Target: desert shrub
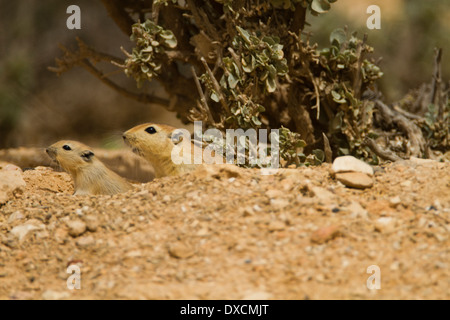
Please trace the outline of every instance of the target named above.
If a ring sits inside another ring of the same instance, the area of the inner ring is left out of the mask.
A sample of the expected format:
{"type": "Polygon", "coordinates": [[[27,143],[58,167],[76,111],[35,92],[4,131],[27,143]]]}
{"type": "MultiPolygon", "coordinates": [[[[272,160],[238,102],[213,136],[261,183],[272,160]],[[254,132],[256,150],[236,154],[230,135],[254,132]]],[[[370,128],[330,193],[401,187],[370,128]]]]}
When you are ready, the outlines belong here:
{"type": "MultiPolygon", "coordinates": [[[[104,81],[109,85],[138,100],[163,104],[185,122],[202,121],[208,127],[224,131],[229,128],[262,129],[280,128],[280,153],[286,165],[318,164],[335,156],[350,154],[377,163],[381,160],[395,160],[411,156],[424,157],[434,156],[434,150],[445,154],[449,149],[449,108],[447,88],[440,77],[440,58],[435,61],[436,69],[433,83],[421,90],[421,107],[411,111],[416,100],[404,98],[400,103],[386,105],[376,83],[383,75],[365,35],[359,36],[343,27],[330,33],[329,46],[320,49],[307,31],[307,16],[325,14],[331,7],[332,0],[224,0],[148,1],[103,1],[104,5],[118,26],[130,36],[135,46],[130,54],[124,50],[125,58],[103,55],[79,41],[80,50],[73,52],[65,49],[65,55],[53,70],[61,73],[75,65],[81,65],[102,78],[102,73],[89,61],[110,60],[136,81],[139,88],[144,81],[159,81],[170,96],[168,101],[145,94],[133,94],[125,91],[110,81],[104,81]]],[[[443,53],[437,49],[437,56],[443,53]]]]}

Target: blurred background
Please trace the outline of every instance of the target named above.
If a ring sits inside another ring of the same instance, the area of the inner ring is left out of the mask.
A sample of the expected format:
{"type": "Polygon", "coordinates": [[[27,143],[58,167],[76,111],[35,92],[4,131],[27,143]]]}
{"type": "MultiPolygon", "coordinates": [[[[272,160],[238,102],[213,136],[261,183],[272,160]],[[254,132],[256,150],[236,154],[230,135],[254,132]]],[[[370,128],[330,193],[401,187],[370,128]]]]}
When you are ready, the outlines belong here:
{"type": "MultiPolygon", "coordinates": [[[[54,59],[62,55],[59,42],[70,49],[76,49],[75,37],[79,36],[85,42],[99,51],[123,58],[120,45],[131,52],[132,44],[108,16],[100,1],[84,0],[24,0],[12,1],[0,0],[0,148],[23,146],[30,147],[43,147],[61,139],[76,139],[94,147],[115,148],[121,145],[121,133],[134,125],[145,122],[156,122],[181,127],[181,123],[173,114],[158,106],[139,103],[124,97],[112,90],[82,68],[75,68],[59,76],[46,68],[55,65],[54,59]],[[81,30],[69,30],[66,26],[66,8],[73,3],[81,8],[81,30]]],[[[312,25],[307,29],[313,32],[311,42],[319,42],[319,48],[328,45],[330,32],[337,28],[347,26],[349,31],[358,31],[360,38],[365,32],[369,36],[368,43],[375,48],[374,58],[383,57],[381,65],[384,75],[379,87],[388,102],[394,102],[421,83],[430,81],[433,69],[434,47],[444,47],[442,63],[442,78],[450,81],[450,0],[337,0],[329,13],[316,17],[310,17],[306,20],[312,25]],[[381,8],[381,30],[370,30],[366,28],[367,7],[374,4],[381,8]]],[[[101,67],[102,71],[111,72],[110,78],[131,91],[138,92],[134,80],[125,76],[122,71],[116,72],[117,68],[103,63],[101,67]]],[[[142,91],[153,92],[162,97],[166,96],[163,89],[154,82],[143,87],[142,91]]]]}

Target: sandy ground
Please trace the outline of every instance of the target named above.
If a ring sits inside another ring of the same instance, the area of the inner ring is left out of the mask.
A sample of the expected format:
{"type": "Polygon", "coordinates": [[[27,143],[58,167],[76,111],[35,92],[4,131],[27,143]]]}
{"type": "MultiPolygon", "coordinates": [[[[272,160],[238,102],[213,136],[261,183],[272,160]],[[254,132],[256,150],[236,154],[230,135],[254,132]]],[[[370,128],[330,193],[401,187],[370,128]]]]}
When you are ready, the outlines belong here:
{"type": "Polygon", "coordinates": [[[348,188],[332,178],[328,163],[318,167],[280,170],[274,175],[262,176],[258,170],[210,167],[182,176],[157,179],[147,183],[135,183],[134,191],[114,196],[74,196],[70,175],[47,167],[40,167],[22,172],[26,185],[0,208],[0,299],[450,299],[449,255],[450,209],[450,163],[420,160],[410,160],[375,167],[374,187],[362,190],[348,188]],[[71,270],[80,271],[81,288],[72,290],[67,288],[67,279],[73,275],[71,270]],[[367,289],[368,277],[379,274],[381,289],[367,289]],[[367,268],[376,265],[380,273],[368,273],[367,268]]]}

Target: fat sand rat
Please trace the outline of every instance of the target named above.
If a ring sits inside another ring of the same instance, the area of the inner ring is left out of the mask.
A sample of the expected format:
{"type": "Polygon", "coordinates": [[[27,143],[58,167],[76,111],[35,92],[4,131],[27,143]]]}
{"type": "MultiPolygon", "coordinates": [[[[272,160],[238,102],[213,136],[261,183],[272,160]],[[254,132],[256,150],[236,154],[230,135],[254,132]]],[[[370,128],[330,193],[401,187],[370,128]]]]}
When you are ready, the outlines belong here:
{"type": "Polygon", "coordinates": [[[89,147],[77,141],[63,140],[55,143],[46,149],[47,154],[61,166],[66,171],[72,176],[74,183],[75,195],[111,195],[128,191],[132,188],[131,184],[114,172],[109,169],[99,160],[96,157],[89,147]]]}
{"type": "Polygon", "coordinates": [[[166,125],[150,123],[146,123],[134,127],[125,132],[123,135],[124,142],[132,149],[132,151],[145,159],[154,167],[156,177],[173,176],[193,171],[206,163],[225,163],[224,158],[213,150],[209,148],[208,152],[204,152],[202,146],[192,143],[187,131],[182,132],[173,127],[166,125]],[[202,160],[197,165],[195,162],[195,154],[202,154],[202,160]]]}

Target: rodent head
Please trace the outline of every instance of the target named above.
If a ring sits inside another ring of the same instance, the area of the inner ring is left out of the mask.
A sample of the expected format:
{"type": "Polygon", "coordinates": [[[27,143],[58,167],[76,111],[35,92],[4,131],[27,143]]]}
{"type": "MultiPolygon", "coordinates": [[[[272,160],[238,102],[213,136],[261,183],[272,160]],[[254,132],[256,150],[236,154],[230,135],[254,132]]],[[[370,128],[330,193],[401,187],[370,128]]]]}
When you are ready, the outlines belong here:
{"type": "Polygon", "coordinates": [[[165,125],[146,123],[132,128],[123,134],[123,138],[126,144],[137,154],[147,159],[157,157],[170,157],[170,153],[173,147],[172,134],[175,128],[165,125]]]}
{"type": "Polygon", "coordinates": [[[62,168],[70,173],[75,175],[78,170],[85,168],[91,165],[96,159],[94,153],[90,149],[90,148],[80,142],[67,140],[63,140],[55,143],[46,149],[47,154],[61,166],[62,168]]]}

